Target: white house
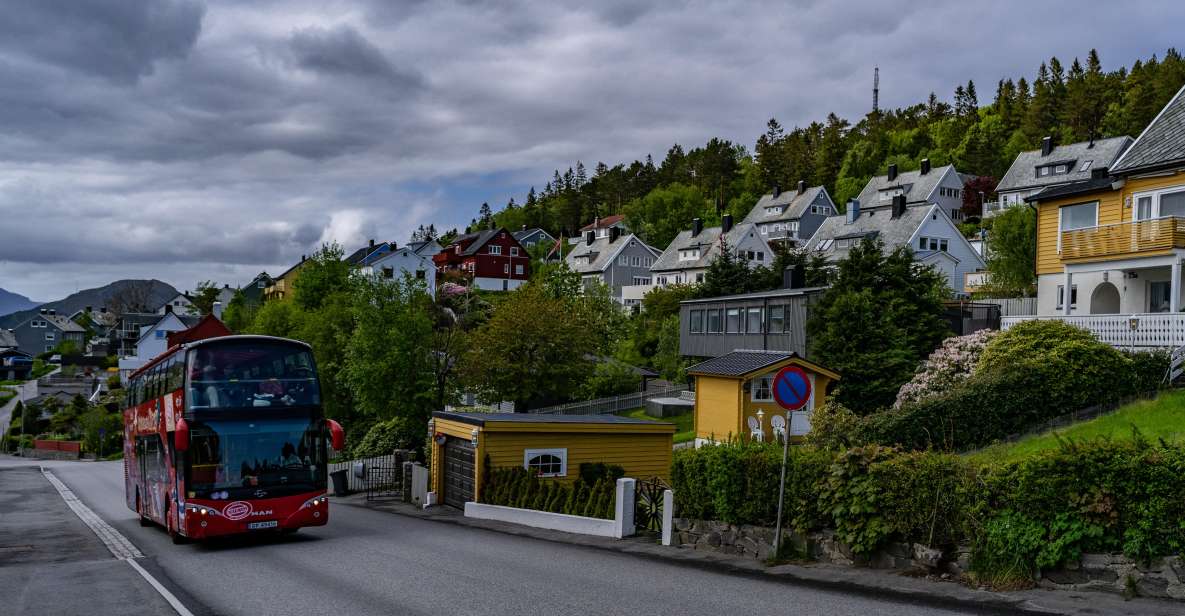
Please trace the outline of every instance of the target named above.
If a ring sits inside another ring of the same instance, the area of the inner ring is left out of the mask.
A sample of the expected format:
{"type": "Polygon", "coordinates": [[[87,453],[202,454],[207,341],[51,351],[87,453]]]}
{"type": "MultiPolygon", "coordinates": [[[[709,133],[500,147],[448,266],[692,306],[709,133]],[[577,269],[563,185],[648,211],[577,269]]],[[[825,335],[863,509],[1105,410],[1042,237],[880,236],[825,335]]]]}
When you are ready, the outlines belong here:
{"type": "Polygon", "coordinates": [[[361,268],[363,274],[384,279],[395,279],[406,275],[413,279],[423,281],[430,296],[435,297],[436,275],[436,268],[432,261],[429,257],[416,253],[409,245],[378,257],[361,268]]]}
{"type": "Polygon", "coordinates": [[[153,324],[141,327],[139,338],[136,343],[134,356],[120,358],[118,366],[121,380],[125,382],[128,376],[158,355],[166,351],[168,347],[167,335],[172,332],[183,331],[195,325],[200,321],[200,317],[187,315],[183,316],[172,312],[165,314],[153,324]]]}
{"type": "Polygon", "coordinates": [[[194,311],[191,297],[185,293],[179,293],[159,306],[155,312],[160,315],[164,315],[168,312],[185,315],[193,313],[194,311]]]}
{"type": "Polygon", "coordinates": [[[1026,199],[1045,189],[1089,180],[1105,173],[1133,142],[1132,137],[1124,136],[1053,146],[1051,136],[1043,139],[1041,149],[1019,153],[996,188],[998,199],[984,204],[984,216],[992,216],[1009,207],[1024,205],[1026,199]]]}

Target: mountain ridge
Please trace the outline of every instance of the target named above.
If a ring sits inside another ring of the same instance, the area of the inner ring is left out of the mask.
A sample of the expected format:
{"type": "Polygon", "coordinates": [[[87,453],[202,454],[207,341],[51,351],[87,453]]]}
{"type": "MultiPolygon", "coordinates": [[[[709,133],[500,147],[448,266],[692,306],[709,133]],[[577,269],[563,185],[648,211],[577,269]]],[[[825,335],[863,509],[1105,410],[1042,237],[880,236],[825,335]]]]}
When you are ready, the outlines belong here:
{"type": "Polygon", "coordinates": [[[0,315],[6,315],[14,312],[31,309],[37,307],[40,303],[20,294],[0,288],[0,315]]]}
{"type": "Polygon", "coordinates": [[[108,305],[109,301],[121,294],[132,292],[152,310],[179,293],[174,287],[160,280],[123,279],[100,287],[81,290],[59,300],[47,302],[25,309],[0,316],[0,328],[12,328],[37,314],[40,309],[53,309],[62,314],[69,315],[88,306],[96,310],[108,305]]]}

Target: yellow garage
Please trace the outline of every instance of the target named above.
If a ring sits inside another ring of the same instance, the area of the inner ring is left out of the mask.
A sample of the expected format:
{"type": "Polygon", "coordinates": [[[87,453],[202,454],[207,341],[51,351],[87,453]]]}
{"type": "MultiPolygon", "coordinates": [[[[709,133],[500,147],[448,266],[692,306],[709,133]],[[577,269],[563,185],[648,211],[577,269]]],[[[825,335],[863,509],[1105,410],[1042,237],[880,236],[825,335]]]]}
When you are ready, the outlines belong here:
{"type": "Polygon", "coordinates": [[[642,479],[657,476],[669,481],[674,424],[607,415],[544,415],[524,413],[486,413],[434,412],[430,423],[432,488],[439,503],[463,509],[464,503],[480,498],[484,461],[488,455],[490,468],[520,466],[560,481],[572,481],[578,477],[581,463],[604,463],[622,467],[627,477],[642,479]]]}
{"type": "Polygon", "coordinates": [[[839,374],[787,352],[738,350],[691,366],[687,373],[695,378],[696,400],[694,410],[694,426],[696,434],[696,446],[741,436],[764,439],[779,437],[789,429],[790,437],[801,436],[809,431],[811,414],[815,408],[824,405],[829,386],[839,379],[839,374]],[[785,418],[786,412],[775,399],[775,376],[787,366],[798,366],[811,384],[810,393],[801,410],[793,412],[788,427],[785,418]]]}

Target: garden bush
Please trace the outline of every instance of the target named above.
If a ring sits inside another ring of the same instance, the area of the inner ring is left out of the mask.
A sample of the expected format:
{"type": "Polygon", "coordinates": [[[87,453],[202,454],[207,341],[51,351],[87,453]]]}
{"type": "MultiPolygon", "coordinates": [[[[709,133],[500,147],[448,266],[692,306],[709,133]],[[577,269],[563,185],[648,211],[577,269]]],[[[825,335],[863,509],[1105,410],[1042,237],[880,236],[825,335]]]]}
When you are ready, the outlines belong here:
{"type": "Polygon", "coordinates": [[[396,417],[375,424],[369,428],[365,435],[352,450],[352,456],[358,458],[388,455],[397,449],[418,449],[423,446],[424,430],[403,417],[396,417]]]}
{"type": "Polygon", "coordinates": [[[903,404],[916,401],[946,392],[967,378],[973,373],[986,346],[1000,332],[986,329],[964,336],[955,336],[948,338],[924,361],[916,375],[899,390],[893,408],[900,408],[903,404]]]}
{"type": "Polygon", "coordinates": [[[605,519],[614,519],[616,479],[625,474],[621,467],[601,464],[581,464],[581,478],[571,483],[539,477],[532,472],[520,467],[490,469],[487,457],[480,503],[605,519]],[[585,475],[596,480],[591,482],[584,481],[585,475]]]}

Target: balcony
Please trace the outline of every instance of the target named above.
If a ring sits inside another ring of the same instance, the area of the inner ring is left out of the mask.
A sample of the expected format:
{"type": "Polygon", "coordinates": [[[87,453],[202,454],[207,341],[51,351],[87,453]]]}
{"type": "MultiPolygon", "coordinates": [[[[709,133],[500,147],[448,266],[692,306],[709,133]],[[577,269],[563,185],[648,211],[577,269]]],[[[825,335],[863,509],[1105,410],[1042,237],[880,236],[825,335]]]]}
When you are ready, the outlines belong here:
{"type": "Polygon", "coordinates": [[[1104,315],[1024,316],[1002,317],[1001,322],[1001,330],[1006,330],[1021,322],[1029,320],[1060,320],[1091,332],[1101,341],[1117,348],[1135,350],[1170,349],[1185,345],[1185,313],[1141,313],[1128,315],[1104,315]]]}
{"type": "Polygon", "coordinates": [[[1185,218],[1165,217],[1138,221],[1119,223],[1061,232],[1061,261],[1073,261],[1112,257],[1137,256],[1141,253],[1153,252],[1185,247],[1185,218]]]}

